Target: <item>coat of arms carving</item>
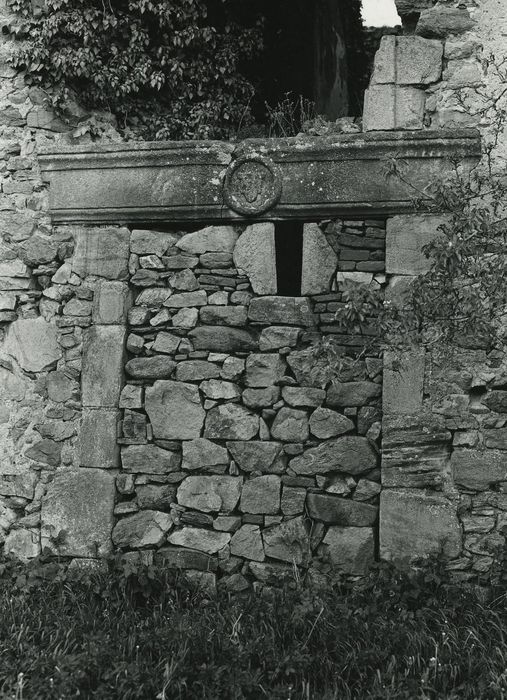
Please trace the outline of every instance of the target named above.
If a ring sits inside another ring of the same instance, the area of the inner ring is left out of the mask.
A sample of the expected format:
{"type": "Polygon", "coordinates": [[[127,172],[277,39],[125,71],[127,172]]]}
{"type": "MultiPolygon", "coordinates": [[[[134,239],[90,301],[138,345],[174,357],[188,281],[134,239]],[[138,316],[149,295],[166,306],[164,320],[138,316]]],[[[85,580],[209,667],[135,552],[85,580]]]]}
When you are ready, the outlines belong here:
{"type": "Polygon", "coordinates": [[[274,206],[279,200],[281,193],[281,176],[276,166],[270,159],[259,156],[247,156],[233,162],[226,173],[224,185],[224,198],[229,207],[238,213],[248,216],[253,216],[261,214],[274,206]]]}

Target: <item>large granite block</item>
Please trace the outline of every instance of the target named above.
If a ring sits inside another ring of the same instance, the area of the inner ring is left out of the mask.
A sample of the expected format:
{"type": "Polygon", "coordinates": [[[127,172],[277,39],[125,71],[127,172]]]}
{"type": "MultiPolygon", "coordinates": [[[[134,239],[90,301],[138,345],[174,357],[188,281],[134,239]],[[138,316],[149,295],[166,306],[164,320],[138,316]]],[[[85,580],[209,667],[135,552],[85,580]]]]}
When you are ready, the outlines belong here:
{"type": "Polygon", "coordinates": [[[124,344],[126,331],[123,326],[107,326],[101,325],[91,327],[85,331],[83,346],[82,377],[82,401],[84,407],[117,407],[123,381],[124,344]]]}

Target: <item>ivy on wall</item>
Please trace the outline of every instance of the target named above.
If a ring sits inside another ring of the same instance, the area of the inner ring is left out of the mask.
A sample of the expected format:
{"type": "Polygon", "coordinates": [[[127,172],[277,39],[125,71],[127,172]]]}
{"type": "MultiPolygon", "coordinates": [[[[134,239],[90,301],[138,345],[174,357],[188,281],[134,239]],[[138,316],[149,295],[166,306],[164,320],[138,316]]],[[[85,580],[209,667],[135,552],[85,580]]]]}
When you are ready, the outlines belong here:
{"type": "Polygon", "coordinates": [[[67,0],[47,0],[42,9],[29,0],[8,0],[10,6],[22,19],[22,24],[12,31],[23,40],[13,60],[15,67],[25,69],[29,83],[50,91],[53,106],[61,110],[75,95],[86,108],[107,109],[116,115],[122,127],[132,129],[143,137],[160,139],[224,138],[251,120],[250,105],[255,87],[241,72],[241,64],[252,60],[262,48],[261,22],[259,18],[249,26],[243,26],[234,15],[234,0],[67,0]]]}

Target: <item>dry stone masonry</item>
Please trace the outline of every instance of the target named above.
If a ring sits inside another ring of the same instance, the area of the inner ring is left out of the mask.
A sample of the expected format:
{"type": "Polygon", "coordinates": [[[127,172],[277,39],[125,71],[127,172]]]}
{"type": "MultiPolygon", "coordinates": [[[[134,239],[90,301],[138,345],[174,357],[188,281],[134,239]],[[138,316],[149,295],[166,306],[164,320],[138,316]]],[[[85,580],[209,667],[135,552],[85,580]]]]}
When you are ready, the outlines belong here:
{"type": "MultiPolygon", "coordinates": [[[[365,323],[361,334],[345,334],[335,319],[346,283],[376,285],[391,301],[428,263],[420,250],[437,232],[441,218],[413,212],[410,191],[385,177],[385,159],[402,158],[419,188],[445,171],[448,154],[477,158],[478,135],[456,129],[479,127],[485,146],[492,140],[493,126],[477,113],[477,89],[501,93],[487,55],[505,52],[507,9],[498,0],[469,1],[398,0],[404,35],[383,37],[365,103],[364,132],[327,139],[274,140],[249,144],[174,144],[169,158],[163,144],[135,144],[129,152],[110,124],[99,146],[85,136],[77,148],[69,133],[83,113],[77,107],[66,124],[51,113],[40,90],[28,88],[7,62],[10,44],[0,45],[0,536],[4,552],[27,560],[48,551],[77,563],[94,563],[116,552],[184,570],[198,585],[236,591],[277,581],[295,566],[315,584],[336,570],[352,576],[363,574],[375,558],[408,559],[443,553],[458,581],[491,572],[505,543],[507,503],[507,362],[503,354],[466,341],[450,359],[418,352],[404,357],[363,350],[375,319],[365,323]],[[285,261],[277,248],[277,226],[289,220],[301,225],[301,276],[298,296],[280,294],[285,261]],[[234,157],[238,169],[251,153],[257,169],[246,174],[237,201],[248,215],[229,208],[222,189],[234,157]],[[353,360],[334,374],[312,347],[324,339],[353,360]],[[255,210],[258,184],[272,178],[272,189],[255,210]]],[[[494,156],[500,163],[505,156],[507,139],[501,134],[494,156]]]]}

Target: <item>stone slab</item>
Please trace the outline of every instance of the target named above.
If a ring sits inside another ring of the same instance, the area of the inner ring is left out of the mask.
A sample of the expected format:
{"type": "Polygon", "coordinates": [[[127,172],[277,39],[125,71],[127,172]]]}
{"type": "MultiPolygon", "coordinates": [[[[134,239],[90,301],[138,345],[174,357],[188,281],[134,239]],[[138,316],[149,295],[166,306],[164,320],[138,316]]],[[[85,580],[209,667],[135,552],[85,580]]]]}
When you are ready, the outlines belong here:
{"type": "Polygon", "coordinates": [[[422,252],[423,247],[442,235],[437,228],[445,222],[445,217],[431,214],[414,214],[412,215],[400,215],[389,218],[386,225],[386,274],[393,275],[420,275],[428,271],[430,267],[430,261],[422,252]]]}
{"type": "Polygon", "coordinates": [[[113,525],[113,512],[115,497],[115,476],[106,470],[77,470],[57,470],[42,502],[41,519],[41,535],[42,547],[64,556],[87,557],[106,557],[112,553],[111,533],[113,525]]]}
{"type": "Polygon", "coordinates": [[[315,294],[323,293],[330,290],[332,280],[338,264],[338,259],[336,254],[327,241],[326,237],[320,228],[317,224],[305,224],[303,228],[303,240],[301,294],[305,296],[315,294]]]}
{"type": "Polygon", "coordinates": [[[61,350],[57,342],[57,332],[55,326],[47,322],[42,317],[31,319],[20,319],[15,321],[8,326],[6,338],[2,348],[3,352],[13,357],[23,370],[33,372],[39,372],[49,368],[57,362],[62,356],[61,350]]]}
{"type": "Polygon", "coordinates": [[[117,443],[118,424],[120,419],[120,412],[115,409],[96,409],[84,408],[83,410],[81,426],[79,432],[80,456],[80,466],[101,469],[116,469],[119,465],[119,447],[117,443]]]}
{"type": "Polygon", "coordinates": [[[384,360],[382,398],[383,411],[384,415],[403,415],[418,414],[422,412],[425,366],[425,353],[417,350],[412,352],[406,352],[402,354],[391,352],[384,352],[384,360]]]}
{"type": "Polygon", "coordinates": [[[150,420],[155,438],[159,438],[171,440],[186,440],[200,437],[205,417],[205,412],[202,406],[198,388],[192,384],[167,380],[157,380],[152,387],[146,387],[145,407],[150,420]]]}
{"type": "Polygon", "coordinates": [[[261,295],[273,295],[277,293],[277,282],[275,236],[275,228],[273,223],[259,223],[248,226],[239,238],[234,249],[233,258],[236,268],[243,271],[249,279],[255,293],[261,295]]]}
{"type": "Polygon", "coordinates": [[[85,332],[83,343],[82,378],[82,401],[84,407],[116,407],[119,401],[123,380],[124,345],[126,332],[125,326],[109,326],[101,325],[89,327],[85,332]]]}
{"type": "Polygon", "coordinates": [[[92,275],[109,279],[125,280],[128,276],[128,266],[130,231],[126,228],[84,228],[76,230],[75,234],[76,242],[72,266],[73,271],[82,278],[92,275]]]}

